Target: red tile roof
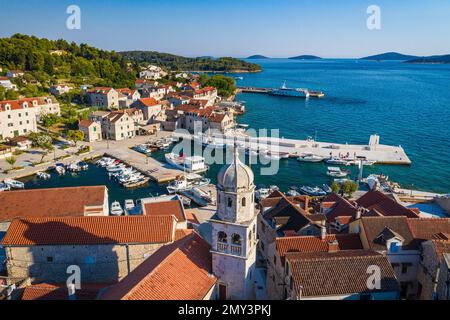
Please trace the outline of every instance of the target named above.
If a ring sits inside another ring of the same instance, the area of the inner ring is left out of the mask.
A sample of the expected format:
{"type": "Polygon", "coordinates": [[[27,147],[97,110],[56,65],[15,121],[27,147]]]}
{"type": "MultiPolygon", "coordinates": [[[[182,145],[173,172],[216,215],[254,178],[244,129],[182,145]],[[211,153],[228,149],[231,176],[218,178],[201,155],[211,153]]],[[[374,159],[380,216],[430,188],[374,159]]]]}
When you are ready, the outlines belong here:
{"type": "Polygon", "coordinates": [[[210,250],[210,245],[196,233],[194,232],[170,245],[164,246],[158,250],[118,283],[109,288],[100,298],[104,300],[199,300],[204,299],[216,283],[217,278],[212,275],[212,256],[210,250]]]}
{"type": "Polygon", "coordinates": [[[152,202],[143,204],[143,214],[149,216],[159,215],[162,216],[171,216],[171,215],[175,216],[178,222],[182,222],[186,221],[186,216],[185,218],[183,203],[179,200],[169,200],[171,201],[152,202]]]}
{"type": "Polygon", "coordinates": [[[15,100],[8,100],[0,101],[0,112],[5,111],[7,103],[10,106],[11,110],[15,110],[24,109],[25,105],[29,108],[35,107],[34,106],[33,102],[37,104],[37,106],[45,105],[48,104],[46,100],[51,99],[52,103],[56,103],[57,101],[52,97],[35,97],[31,98],[26,98],[15,100]]]}
{"type": "MultiPolygon", "coordinates": [[[[68,288],[64,285],[57,285],[45,283],[39,283],[41,284],[36,284],[25,287],[22,296],[21,300],[68,300],[68,288]]],[[[103,288],[107,286],[106,284],[87,284],[83,283],[81,289],[76,291],[76,300],[95,300],[99,291],[103,288]]]]}
{"type": "Polygon", "coordinates": [[[416,219],[407,219],[407,223],[414,237],[419,240],[429,240],[435,238],[439,234],[446,234],[450,233],[450,219],[446,218],[420,218],[416,219]]]}
{"type": "Polygon", "coordinates": [[[331,243],[337,242],[337,250],[358,250],[363,248],[360,238],[358,234],[348,234],[334,235],[328,234],[323,241],[320,237],[310,236],[302,236],[284,237],[276,238],[276,249],[283,262],[286,254],[290,252],[329,252],[331,243]]]}
{"type": "Polygon", "coordinates": [[[74,245],[136,243],[168,243],[173,240],[174,232],[174,218],[170,216],[126,216],[114,217],[110,216],[98,217],[90,217],[48,218],[18,219],[13,220],[1,243],[6,246],[11,245],[25,246],[36,245],[74,245]]]}
{"type": "Polygon", "coordinates": [[[79,123],[79,128],[88,128],[95,122],[88,120],[80,120],[79,123]]]}
{"type": "Polygon", "coordinates": [[[357,204],[369,210],[375,210],[379,213],[384,216],[405,216],[409,218],[417,218],[418,214],[400,204],[390,197],[383,193],[379,191],[369,191],[363,195],[363,196],[356,200],[357,204]]]}
{"type": "Polygon", "coordinates": [[[333,253],[324,252],[314,253],[287,253],[286,258],[290,263],[294,286],[297,296],[301,293],[302,297],[327,297],[339,295],[343,295],[380,292],[399,292],[399,285],[391,265],[386,257],[373,251],[359,250],[353,251],[341,251],[333,253]],[[381,270],[381,289],[377,290],[369,290],[367,286],[368,268],[374,265],[378,266],[381,270]]]}
{"type": "Polygon", "coordinates": [[[107,191],[106,186],[85,186],[81,187],[74,187],[24,190],[4,192],[0,192],[0,201],[1,205],[0,216],[0,221],[8,221],[14,218],[58,217],[71,216],[83,216],[88,207],[103,207],[105,203],[105,195],[107,191]]]}
{"type": "Polygon", "coordinates": [[[144,105],[148,107],[156,106],[160,104],[160,103],[153,98],[141,98],[137,101],[139,101],[144,105]]]}

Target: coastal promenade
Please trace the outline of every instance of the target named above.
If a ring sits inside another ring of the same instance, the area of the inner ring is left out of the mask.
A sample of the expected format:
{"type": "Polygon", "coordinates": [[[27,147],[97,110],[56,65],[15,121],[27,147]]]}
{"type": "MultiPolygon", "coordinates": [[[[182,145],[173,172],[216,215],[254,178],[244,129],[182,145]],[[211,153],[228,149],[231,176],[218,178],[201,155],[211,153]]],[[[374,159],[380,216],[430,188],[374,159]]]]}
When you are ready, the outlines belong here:
{"type": "MultiPolygon", "coordinates": [[[[368,160],[374,161],[378,164],[405,165],[410,165],[411,161],[404,150],[401,146],[393,146],[378,144],[378,142],[365,145],[357,145],[321,142],[310,140],[298,140],[281,138],[263,137],[251,137],[242,132],[236,132],[225,134],[215,134],[210,137],[218,143],[224,143],[231,147],[235,141],[240,144],[252,150],[264,149],[282,153],[288,153],[290,157],[295,158],[303,154],[313,154],[325,158],[332,156],[337,157],[346,157],[351,160],[360,157],[364,157],[368,160]]],[[[193,135],[182,133],[174,133],[174,137],[193,140],[193,135]]]]}

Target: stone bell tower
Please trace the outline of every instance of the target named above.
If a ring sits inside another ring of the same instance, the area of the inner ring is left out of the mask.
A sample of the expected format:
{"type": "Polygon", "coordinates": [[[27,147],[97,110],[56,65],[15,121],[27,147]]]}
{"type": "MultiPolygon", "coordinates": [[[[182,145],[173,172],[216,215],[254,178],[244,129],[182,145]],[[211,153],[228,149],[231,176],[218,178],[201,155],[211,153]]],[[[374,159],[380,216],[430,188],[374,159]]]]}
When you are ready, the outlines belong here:
{"type": "Polygon", "coordinates": [[[230,165],[225,165],[218,174],[217,195],[217,211],[210,221],[212,228],[212,241],[213,273],[219,278],[218,293],[219,299],[254,299],[254,280],[256,253],[256,241],[257,213],[255,207],[254,193],[255,189],[253,172],[250,168],[240,161],[238,151],[235,145],[233,161],[230,165]]]}

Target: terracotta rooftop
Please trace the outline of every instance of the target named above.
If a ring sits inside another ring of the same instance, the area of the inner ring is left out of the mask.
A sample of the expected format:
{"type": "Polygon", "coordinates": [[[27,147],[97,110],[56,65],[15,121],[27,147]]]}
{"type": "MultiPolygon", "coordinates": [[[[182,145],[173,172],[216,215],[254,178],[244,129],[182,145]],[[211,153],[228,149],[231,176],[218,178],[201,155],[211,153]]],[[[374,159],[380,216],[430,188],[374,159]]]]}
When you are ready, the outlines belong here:
{"type": "Polygon", "coordinates": [[[204,298],[216,283],[217,279],[212,274],[212,258],[209,244],[202,238],[197,233],[193,232],[185,237],[169,245],[164,246],[159,249],[128,275],[118,283],[110,287],[101,297],[102,300],[200,300],[204,298]]]}
{"type": "Polygon", "coordinates": [[[404,216],[410,218],[417,218],[418,216],[416,212],[407,208],[400,204],[392,198],[385,194],[379,191],[369,191],[355,201],[357,204],[369,210],[375,210],[384,216],[404,216]]]}
{"type": "Polygon", "coordinates": [[[322,297],[353,294],[381,292],[399,292],[399,286],[391,265],[385,256],[376,253],[372,251],[360,250],[353,251],[341,251],[333,253],[321,252],[317,253],[289,253],[285,256],[290,265],[295,289],[297,294],[301,293],[302,297],[322,297]],[[380,267],[381,271],[381,289],[377,290],[368,290],[367,286],[368,268],[374,265],[380,267]]]}
{"type": "Polygon", "coordinates": [[[287,253],[298,252],[329,252],[331,248],[332,243],[336,242],[337,245],[335,249],[339,250],[356,250],[363,249],[362,243],[358,234],[343,234],[339,235],[327,235],[323,241],[320,237],[310,236],[304,236],[284,237],[276,238],[276,249],[284,264],[284,259],[287,253]]]}
{"type": "Polygon", "coordinates": [[[186,219],[182,202],[179,200],[172,200],[168,201],[154,202],[145,203],[143,206],[143,214],[147,216],[153,216],[157,215],[162,216],[171,216],[171,215],[175,216],[178,222],[182,222],[186,221],[186,219]]]}
{"type": "Polygon", "coordinates": [[[141,98],[137,101],[139,101],[144,105],[148,107],[155,106],[159,105],[160,103],[153,98],[141,98]]]}
{"type": "Polygon", "coordinates": [[[84,186],[82,187],[52,188],[48,189],[39,189],[12,191],[0,193],[0,201],[2,208],[0,211],[0,221],[8,221],[14,218],[56,217],[73,216],[83,216],[87,207],[102,207],[105,203],[105,194],[107,190],[105,186],[84,186]]]}
{"type": "Polygon", "coordinates": [[[429,240],[435,238],[439,234],[450,234],[450,219],[446,218],[420,218],[418,219],[407,219],[408,225],[414,237],[415,238],[422,241],[425,240],[429,240]]]}
{"type": "Polygon", "coordinates": [[[81,120],[80,119],[79,124],[80,129],[81,127],[84,128],[88,128],[95,122],[88,120],[81,120]]]}
{"type": "MultiPolygon", "coordinates": [[[[21,300],[68,300],[68,288],[64,285],[57,285],[45,283],[41,283],[28,286],[24,288],[21,300]]],[[[81,289],[76,291],[76,300],[95,300],[99,291],[103,288],[107,286],[106,284],[83,284],[81,289]]]]}
{"type": "Polygon", "coordinates": [[[76,245],[134,243],[168,243],[172,241],[174,237],[174,218],[170,216],[126,216],[114,217],[110,216],[96,217],[93,216],[89,217],[49,218],[17,219],[13,220],[1,243],[6,246],[55,245],[76,245]]]}
{"type": "Polygon", "coordinates": [[[40,97],[26,98],[15,100],[8,100],[0,101],[0,112],[5,111],[6,109],[6,105],[9,105],[12,111],[13,110],[24,109],[26,105],[29,108],[36,106],[46,105],[48,100],[50,100],[52,104],[53,103],[57,103],[57,102],[54,97],[48,96],[50,97],[40,97]]]}

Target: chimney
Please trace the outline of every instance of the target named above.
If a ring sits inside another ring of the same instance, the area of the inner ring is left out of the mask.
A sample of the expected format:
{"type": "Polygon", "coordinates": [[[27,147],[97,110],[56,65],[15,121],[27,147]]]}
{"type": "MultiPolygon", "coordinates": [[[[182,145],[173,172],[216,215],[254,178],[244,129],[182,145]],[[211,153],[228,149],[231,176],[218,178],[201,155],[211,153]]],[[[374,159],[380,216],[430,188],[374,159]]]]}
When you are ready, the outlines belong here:
{"type": "Polygon", "coordinates": [[[324,240],[326,239],[327,232],[325,223],[324,222],[321,226],[321,239],[324,240]]]}
{"type": "Polygon", "coordinates": [[[356,211],[355,220],[357,220],[361,219],[362,213],[364,210],[364,208],[362,207],[358,207],[356,211]]]}
{"type": "Polygon", "coordinates": [[[333,241],[328,243],[328,252],[331,253],[338,252],[339,250],[339,244],[337,240],[335,240],[333,241]]]}
{"type": "Polygon", "coordinates": [[[68,293],[68,299],[71,300],[76,300],[76,291],[75,284],[71,283],[67,285],[68,293]]]}

